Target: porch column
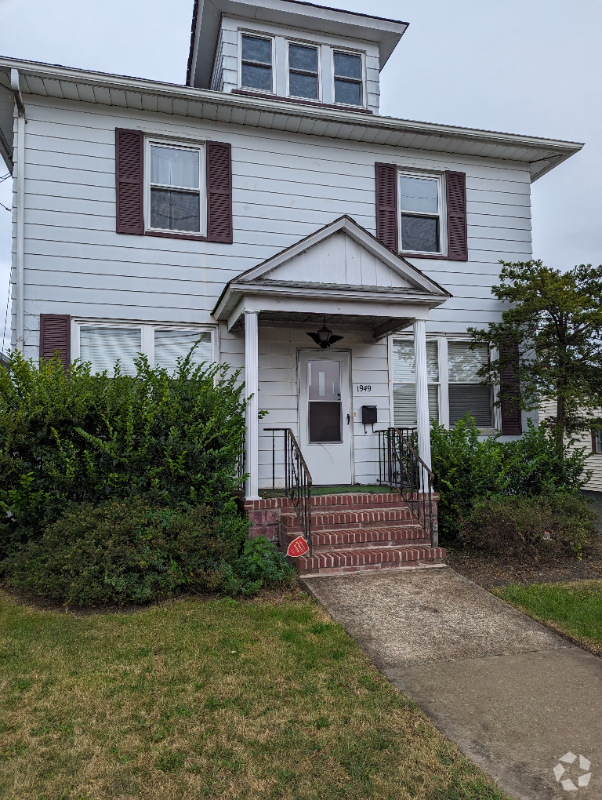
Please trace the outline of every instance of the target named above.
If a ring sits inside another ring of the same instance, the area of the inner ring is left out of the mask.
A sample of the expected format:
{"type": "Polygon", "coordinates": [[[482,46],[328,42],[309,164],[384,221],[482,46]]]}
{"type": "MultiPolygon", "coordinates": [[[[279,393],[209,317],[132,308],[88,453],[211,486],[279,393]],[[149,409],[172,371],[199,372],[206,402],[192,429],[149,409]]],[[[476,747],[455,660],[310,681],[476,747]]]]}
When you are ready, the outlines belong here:
{"type": "Polygon", "coordinates": [[[415,320],[413,325],[416,372],[416,394],[417,426],[419,455],[426,465],[431,469],[431,450],[428,393],[427,362],[426,335],[426,322],[422,320],[415,320]]]}
{"type": "Polygon", "coordinates": [[[248,403],[246,410],[246,463],[245,470],[249,475],[246,485],[246,500],[259,500],[258,487],[258,468],[259,464],[258,451],[259,426],[258,409],[258,311],[244,311],[245,345],[245,393],[248,403]]]}

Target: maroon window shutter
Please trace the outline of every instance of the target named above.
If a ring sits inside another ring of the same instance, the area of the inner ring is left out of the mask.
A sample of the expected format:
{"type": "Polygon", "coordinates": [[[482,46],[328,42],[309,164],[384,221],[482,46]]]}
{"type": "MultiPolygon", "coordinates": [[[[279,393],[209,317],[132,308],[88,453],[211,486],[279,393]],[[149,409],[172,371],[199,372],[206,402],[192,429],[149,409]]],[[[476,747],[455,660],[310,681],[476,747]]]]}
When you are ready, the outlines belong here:
{"type": "Polygon", "coordinates": [[[522,435],[522,429],[521,410],[517,402],[513,402],[514,397],[518,402],[520,391],[520,386],[518,380],[515,376],[514,365],[518,366],[519,354],[518,345],[510,345],[500,349],[500,357],[506,360],[510,359],[511,363],[501,370],[500,377],[502,390],[506,395],[506,399],[502,399],[501,405],[502,431],[503,435],[522,435]]]}
{"type": "Polygon", "coordinates": [[[232,175],[231,144],[209,141],[207,145],[206,161],[207,183],[207,237],[209,242],[228,243],[233,243],[232,188],[232,175]]]}
{"type": "Polygon", "coordinates": [[[142,131],[125,129],[116,129],[116,229],[118,233],[144,235],[144,225],[143,198],[144,194],[143,173],[143,145],[144,139],[142,131]]]}
{"type": "Polygon", "coordinates": [[[397,177],[398,173],[396,165],[391,164],[375,163],[376,181],[376,235],[380,242],[395,252],[399,250],[398,227],[397,177]]]}
{"type": "Polygon", "coordinates": [[[40,359],[50,360],[55,354],[58,350],[64,367],[68,368],[71,358],[71,317],[68,315],[40,314],[40,346],[39,351],[40,359]]]}
{"type": "Polygon", "coordinates": [[[448,239],[448,260],[468,261],[467,227],[466,194],[466,173],[446,171],[446,180],[447,221],[448,239]]]}

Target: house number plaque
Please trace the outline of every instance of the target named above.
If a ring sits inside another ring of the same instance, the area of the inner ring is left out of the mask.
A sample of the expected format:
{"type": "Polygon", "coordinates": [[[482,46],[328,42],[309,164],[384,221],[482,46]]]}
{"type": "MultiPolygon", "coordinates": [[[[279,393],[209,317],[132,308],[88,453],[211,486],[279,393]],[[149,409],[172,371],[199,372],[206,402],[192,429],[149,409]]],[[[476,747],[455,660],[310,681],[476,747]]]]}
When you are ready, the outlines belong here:
{"type": "Polygon", "coordinates": [[[367,392],[368,393],[372,391],[372,386],[370,385],[357,385],[356,389],[358,393],[363,393],[367,392]]]}

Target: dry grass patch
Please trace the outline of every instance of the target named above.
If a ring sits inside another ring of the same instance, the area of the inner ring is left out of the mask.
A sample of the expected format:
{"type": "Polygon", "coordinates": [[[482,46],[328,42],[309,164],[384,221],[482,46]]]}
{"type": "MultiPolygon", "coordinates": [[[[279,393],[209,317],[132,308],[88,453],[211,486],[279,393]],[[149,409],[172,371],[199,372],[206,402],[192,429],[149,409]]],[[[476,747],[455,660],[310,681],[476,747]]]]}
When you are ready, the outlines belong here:
{"type": "Polygon", "coordinates": [[[206,601],[187,599],[128,614],[78,615],[24,606],[0,594],[0,797],[23,800],[154,798],[162,800],[214,797],[227,798],[356,799],[500,800],[505,796],[378,673],[364,653],[322,609],[297,590],[285,596],[241,603],[228,599],[206,601]]]}

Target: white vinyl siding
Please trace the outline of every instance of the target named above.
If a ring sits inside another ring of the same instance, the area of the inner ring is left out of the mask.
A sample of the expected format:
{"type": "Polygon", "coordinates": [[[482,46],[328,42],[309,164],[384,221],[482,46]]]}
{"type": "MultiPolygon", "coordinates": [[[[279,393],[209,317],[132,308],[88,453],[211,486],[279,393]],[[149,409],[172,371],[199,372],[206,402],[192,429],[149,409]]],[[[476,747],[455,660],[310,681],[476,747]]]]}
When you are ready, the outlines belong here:
{"type": "Polygon", "coordinates": [[[194,345],[198,344],[192,355],[192,362],[195,366],[212,360],[212,337],[210,332],[198,330],[163,329],[145,325],[124,324],[116,325],[87,322],[75,323],[74,354],[80,361],[91,363],[92,372],[99,373],[106,371],[112,375],[118,361],[121,374],[135,375],[137,371],[134,360],[142,354],[146,355],[151,366],[163,367],[171,374],[176,370],[178,360],[186,357],[194,345]]]}

